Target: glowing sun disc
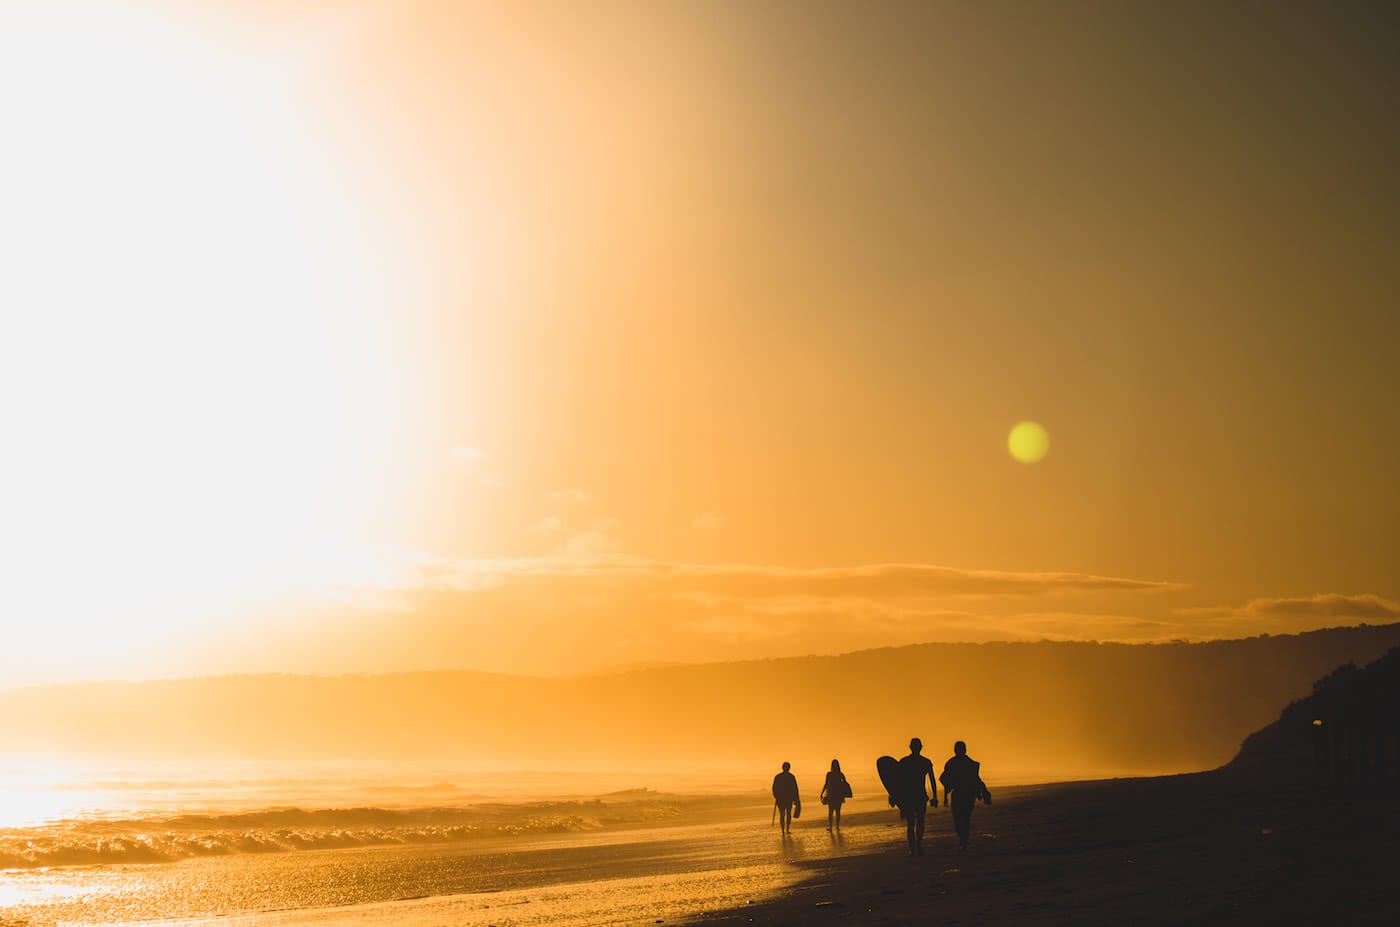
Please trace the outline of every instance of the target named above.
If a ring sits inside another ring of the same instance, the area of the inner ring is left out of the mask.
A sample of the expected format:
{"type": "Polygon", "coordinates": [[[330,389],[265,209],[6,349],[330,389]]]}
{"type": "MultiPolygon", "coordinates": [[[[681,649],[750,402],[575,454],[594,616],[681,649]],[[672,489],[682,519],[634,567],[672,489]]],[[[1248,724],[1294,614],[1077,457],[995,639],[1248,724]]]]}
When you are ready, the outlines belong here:
{"type": "Polygon", "coordinates": [[[1049,450],[1049,436],[1044,427],[1034,421],[1024,421],[1015,425],[1011,430],[1008,437],[1008,448],[1012,457],[1022,463],[1035,463],[1044,458],[1049,450]]]}

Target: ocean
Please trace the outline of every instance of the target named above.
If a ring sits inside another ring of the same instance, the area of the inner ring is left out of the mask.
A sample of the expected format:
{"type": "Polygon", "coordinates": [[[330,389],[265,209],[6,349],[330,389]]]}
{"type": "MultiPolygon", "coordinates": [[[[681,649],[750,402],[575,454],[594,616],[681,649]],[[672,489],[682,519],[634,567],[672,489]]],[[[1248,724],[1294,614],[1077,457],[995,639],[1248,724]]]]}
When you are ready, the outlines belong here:
{"type": "Polygon", "coordinates": [[[664,911],[675,917],[765,897],[796,877],[788,864],[810,853],[842,852],[822,834],[778,841],[764,789],[726,787],[661,792],[638,784],[645,777],[623,771],[483,772],[467,775],[452,771],[298,763],[230,765],[215,776],[139,768],[95,770],[31,764],[6,769],[0,787],[0,925],[44,925],[241,919],[250,923],[450,920],[456,924],[623,923],[664,911]],[[627,787],[589,794],[603,784],[627,787]]]}

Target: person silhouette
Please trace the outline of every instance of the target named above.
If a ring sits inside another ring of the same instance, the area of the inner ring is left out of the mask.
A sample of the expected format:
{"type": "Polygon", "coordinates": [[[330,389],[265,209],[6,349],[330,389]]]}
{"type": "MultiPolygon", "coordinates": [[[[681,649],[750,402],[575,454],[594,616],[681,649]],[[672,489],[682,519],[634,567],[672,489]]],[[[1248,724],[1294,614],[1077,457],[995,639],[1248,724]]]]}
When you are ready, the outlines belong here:
{"type": "Polygon", "coordinates": [[[925,825],[925,815],[929,806],[938,808],[937,785],[931,761],[921,755],[922,741],[916,737],[910,740],[910,754],[899,760],[896,774],[897,788],[895,799],[906,824],[910,856],[922,855],[922,841],[925,825]],[[931,799],[925,790],[924,783],[926,778],[932,787],[933,795],[931,799]]]}
{"type": "Polygon", "coordinates": [[[828,806],[828,832],[832,831],[834,822],[836,832],[840,832],[841,808],[844,800],[852,795],[851,789],[842,771],[838,760],[833,759],[823,787],[821,793],[821,801],[828,806]]]}
{"type": "Polygon", "coordinates": [[[800,809],[800,797],[797,782],[794,775],[790,771],[790,762],[783,762],[782,771],[773,778],[772,791],[781,820],[781,834],[786,835],[790,834],[794,808],[800,809]]]}
{"type": "Polygon", "coordinates": [[[939,778],[945,789],[945,805],[951,804],[954,825],[962,850],[966,851],[970,836],[970,819],[974,804],[980,798],[990,802],[990,796],[980,777],[980,764],[967,756],[966,742],[958,741],[954,744],[954,755],[948,759],[939,778]]]}

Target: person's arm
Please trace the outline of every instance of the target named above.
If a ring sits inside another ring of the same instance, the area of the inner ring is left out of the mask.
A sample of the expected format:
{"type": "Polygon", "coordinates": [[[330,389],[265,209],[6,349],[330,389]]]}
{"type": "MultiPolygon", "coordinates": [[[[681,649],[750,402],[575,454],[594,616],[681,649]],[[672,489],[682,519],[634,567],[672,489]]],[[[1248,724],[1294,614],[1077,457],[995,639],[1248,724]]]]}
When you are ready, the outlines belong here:
{"type": "MultiPolygon", "coordinates": [[[[928,771],[928,776],[932,791],[932,796],[930,800],[930,805],[936,809],[938,805],[938,781],[935,776],[933,764],[929,760],[928,771]]],[[[945,790],[945,801],[946,799],[946,788],[945,790]]]]}

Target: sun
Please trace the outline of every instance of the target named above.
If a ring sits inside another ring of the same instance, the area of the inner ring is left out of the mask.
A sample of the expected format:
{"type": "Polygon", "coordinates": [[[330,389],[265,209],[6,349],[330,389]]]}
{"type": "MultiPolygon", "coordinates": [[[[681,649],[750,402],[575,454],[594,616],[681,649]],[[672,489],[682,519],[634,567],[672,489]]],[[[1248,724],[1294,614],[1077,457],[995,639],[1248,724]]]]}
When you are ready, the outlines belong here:
{"type": "Polygon", "coordinates": [[[138,648],[186,625],[207,606],[229,610],[285,586],[300,556],[325,557],[327,540],[342,536],[362,514],[396,419],[392,358],[380,338],[390,259],[369,233],[375,218],[337,168],[337,154],[317,133],[314,107],[276,59],[184,23],[136,14],[48,15],[41,4],[31,15],[8,15],[0,36],[0,111],[6,114],[6,140],[0,155],[0,245],[8,267],[0,282],[8,330],[0,351],[0,403],[9,428],[0,473],[0,554],[9,563],[6,611],[24,623],[10,637],[39,653],[55,646],[115,658],[112,648],[138,648]]]}

